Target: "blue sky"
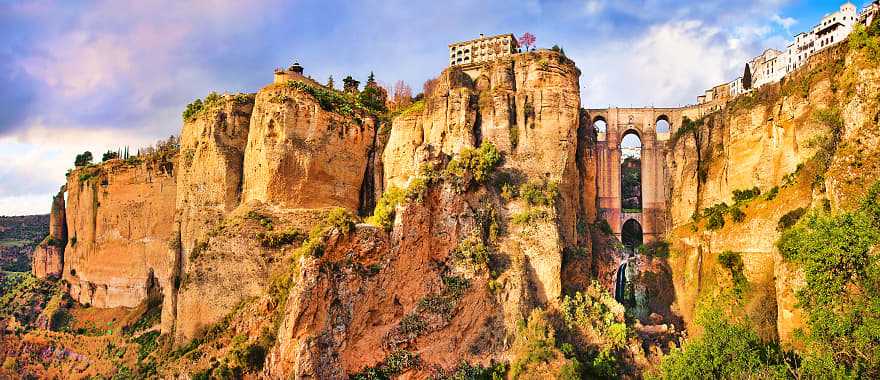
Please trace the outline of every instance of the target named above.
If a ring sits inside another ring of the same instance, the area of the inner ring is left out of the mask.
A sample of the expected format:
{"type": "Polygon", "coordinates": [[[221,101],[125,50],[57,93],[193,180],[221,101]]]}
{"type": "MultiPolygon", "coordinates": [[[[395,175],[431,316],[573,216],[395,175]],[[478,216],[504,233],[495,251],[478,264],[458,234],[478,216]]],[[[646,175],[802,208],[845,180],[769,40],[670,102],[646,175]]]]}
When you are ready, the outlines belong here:
{"type": "Polygon", "coordinates": [[[184,1],[164,0],[116,1],[0,1],[0,215],[48,212],[51,196],[61,185],[75,155],[87,149],[95,153],[128,145],[134,149],[180,131],[180,112],[188,102],[211,91],[254,92],[271,81],[273,69],[299,60],[310,75],[323,82],[331,74],[337,79],[350,75],[363,80],[373,70],[381,83],[404,80],[417,90],[446,66],[447,44],[485,34],[532,32],[540,48],[560,44],[581,69],[582,102],[585,107],[630,106],[672,106],[692,103],[701,90],[738,76],[746,60],[767,47],[783,48],[792,33],[810,28],[822,15],[839,7],[839,1],[735,0],[674,1],[668,0],[446,1],[334,1],[226,0],[184,1]]]}

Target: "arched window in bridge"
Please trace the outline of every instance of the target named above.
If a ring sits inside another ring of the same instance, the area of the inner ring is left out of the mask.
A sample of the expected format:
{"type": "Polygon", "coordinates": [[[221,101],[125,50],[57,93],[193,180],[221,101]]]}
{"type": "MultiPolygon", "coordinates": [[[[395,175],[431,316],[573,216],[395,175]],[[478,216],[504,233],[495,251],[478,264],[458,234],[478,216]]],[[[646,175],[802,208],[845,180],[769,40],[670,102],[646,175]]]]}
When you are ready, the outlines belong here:
{"type": "Polygon", "coordinates": [[[623,212],[628,212],[632,213],[641,212],[642,206],[641,160],[640,160],[642,144],[638,135],[633,129],[624,134],[620,144],[621,156],[621,207],[623,212]]]}
{"type": "Polygon", "coordinates": [[[668,119],[665,115],[661,115],[656,121],[656,132],[659,133],[669,133],[670,131],[670,124],[668,119]]]}
{"type": "Polygon", "coordinates": [[[606,133],[607,131],[607,125],[606,121],[602,118],[601,117],[597,117],[593,122],[593,126],[597,133],[606,133]]]}

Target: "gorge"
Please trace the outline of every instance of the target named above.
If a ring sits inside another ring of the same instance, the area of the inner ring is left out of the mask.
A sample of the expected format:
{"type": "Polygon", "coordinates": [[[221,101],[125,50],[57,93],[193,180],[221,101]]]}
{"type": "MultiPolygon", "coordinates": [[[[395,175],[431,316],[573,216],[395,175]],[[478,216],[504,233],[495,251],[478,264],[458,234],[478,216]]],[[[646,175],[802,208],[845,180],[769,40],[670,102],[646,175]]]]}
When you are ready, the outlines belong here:
{"type": "MultiPolygon", "coordinates": [[[[662,362],[702,335],[706,303],[728,312],[732,321],[746,320],[759,339],[787,350],[808,351],[800,335],[815,324],[799,295],[814,282],[812,269],[791,256],[784,235],[826,215],[867,212],[880,169],[880,67],[865,47],[842,43],[816,55],[786,78],[724,102],[677,108],[582,108],[580,82],[591,80],[563,53],[542,48],[465,67],[451,66],[438,75],[430,92],[406,108],[387,113],[369,102],[382,93],[374,83],[341,91],[314,82],[297,67],[276,72],[274,81],[254,94],[213,94],[187,108],[179,138],[163,142],[152,152],[74,168],[52,203],[49,236],[33,251],[33,274],[58,286],[33,323],[0,326],[3,375],[70,378],[111,377],[125,371],[134,378],[402,378],[505,376],[512,378],[636,378],[676,374],[662,362]],[[640,138],[639,208],[624,207],[621,142],[628,133],[640,138]],[[627,222],[638,231],[637,240],[624,239],[627,222]]],[[[873,359],[854,359],[843,366],[849,375],[870,377],[880,373],[873,359]]],[[[852,278],[876,278],[876,247],[859,263],[852,278]]],[[[840,286],[859,296],[876,291],[852,282],[840,286]]],[[[876,46],[880,33],[860,32],[876,46]]],[[[868,348],[878,348],[875,335],[864,338],[868,348]]]]}

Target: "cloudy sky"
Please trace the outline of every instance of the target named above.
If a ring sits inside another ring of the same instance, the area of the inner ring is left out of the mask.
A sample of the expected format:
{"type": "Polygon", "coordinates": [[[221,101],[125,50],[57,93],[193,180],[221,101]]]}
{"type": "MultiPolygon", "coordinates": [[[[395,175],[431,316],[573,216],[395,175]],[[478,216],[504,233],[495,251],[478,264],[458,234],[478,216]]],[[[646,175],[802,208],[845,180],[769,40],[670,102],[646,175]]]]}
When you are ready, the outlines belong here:
{"type": "Polygon", "coordinates": [[[415,89],[445,68],[448,43],[487,34],[532,32],[539,47],[562,46],[580,67],[583,105],[587,107],[628,106],[673,106],[691,103],[704,88],[738,77],[745,61],[766,47],[783,48],[792,33],[810,28],[823,14],[838,8],[840,1],[750,0],[647,0],[461,1],[457,0],[311,1],[254,0],[22,1],[0,0],[0,215],[46,213],[76,154],[88,149],[96,153],[125,146],[138,147],[179,132],[184,105],[212,91],[254,92],[272,80],[272,69],[300,60],[310,75],[322,81],[331,75],[338,79],[350,74],[362,80],[373,70],[380,82],[406,81],[415,89]]]}

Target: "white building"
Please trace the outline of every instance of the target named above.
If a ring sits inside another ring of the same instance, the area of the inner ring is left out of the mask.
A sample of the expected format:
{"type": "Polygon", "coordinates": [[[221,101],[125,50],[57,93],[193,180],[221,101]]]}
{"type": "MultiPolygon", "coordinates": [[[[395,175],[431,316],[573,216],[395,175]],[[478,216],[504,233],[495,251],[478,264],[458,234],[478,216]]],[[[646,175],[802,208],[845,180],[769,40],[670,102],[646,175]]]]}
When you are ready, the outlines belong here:
{"type": "Polygon", "coordinates": [[[751,88],[758,88],[766,84],[777,82],[787,73],[786,66],[786,54],[776,49],[766,49],[763,53],[749,62],[752,78],[751,88]]]}
{"type": "Polygon", "coordinates": [[[853,4],[848,2],[840,6],[838,11],[824,16],[821,21],[808,32],[799,34],[795,37],[795,41],[787,48],[787,56],[786,72],[790,72],[802,66],[810,56],[821,50],[845,40],[852,31],[854,25],[857,19],[857,7],[853,4]]]}
{"type": "Polygon", "coordinates": [[[743,86],[742,77],[738,77],[733,81],[728,84],[729,85],[730,97],[735,97],[743,94],[749,92],[743,86]]]}
{"type": "Polygon", "coordinates": [[[864,7],[857,19],[857,21],[867,27],[870,26],[880,13],[880,0],[875,0],[870,4],[864,7]]]}
{"type": "Polygon", "coordinates": [[[507,34],[485,37],[481,34],[478,39],[456,43],[449,45],[450,53],[450,66],[464,65],[489,61],[516,53],[518,50],[518,44],[517,40],[513,34],[507,34]]]}

